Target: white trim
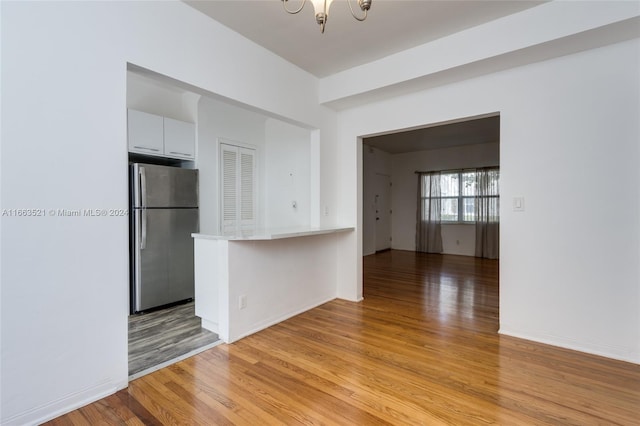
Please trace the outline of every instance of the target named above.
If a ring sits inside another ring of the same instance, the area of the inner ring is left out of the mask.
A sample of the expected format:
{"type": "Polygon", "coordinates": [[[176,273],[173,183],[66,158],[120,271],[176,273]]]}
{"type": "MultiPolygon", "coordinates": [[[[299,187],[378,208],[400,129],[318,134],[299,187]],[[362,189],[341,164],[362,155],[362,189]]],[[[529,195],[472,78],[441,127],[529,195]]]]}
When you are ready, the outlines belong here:
{"type": "Polygon", "coordinates": [[[19,425],[24,426],[41,424],[63,415],[113,394],[122,389],[124,389],[128,386],[128,382],[116,382],[107,379],[96,385],[71,394],[47,404],[25,411],[14,416],[3,420],[3,425],[19,425]]]}
{"type": "Polygon", "coordinates": [[[222,339],[199,348],[193,350],[185,354],[172,359],[129,376],[129,381],[132,381],[146,375],[188,358],[196,355],[200,353],[217,346],[223,343],[222,339]]]}
{"type": "Polygon", "coordinates": [[[336,299],[335,297],[329,297],[318,302],[314,302],[300,309],[269,319],[258,324],[256,327],[237,336],[229,336],[229,341],[226,343],[232,343],[253,334],[268,328],[289,319],[336,299]]]}
{"type": "Polygon", "coordinates": [[[256,151],[256,153],[259,152],[259,147],[256,145],[239,141],[223,137],[218,137],[217,139],[218,149],[218,153],[219,151],[219,145],[222,144],[230,145],[239,147],[247,149],[252,149],[256,151]]]}
{"type": "Polygon", "coordinates": [[[640,364],[640,358],[634,356],[634,348],[630,347],[625,347],[605,345],[594,343],[586,345],[576,340],[554,335],[544,333],[533,335],[523,333],[519,333],[506,329],[503,325],[498,332],[499,334],[529,341],[533,343],[539,343],[584,353],[636,364],[640,364]]]}

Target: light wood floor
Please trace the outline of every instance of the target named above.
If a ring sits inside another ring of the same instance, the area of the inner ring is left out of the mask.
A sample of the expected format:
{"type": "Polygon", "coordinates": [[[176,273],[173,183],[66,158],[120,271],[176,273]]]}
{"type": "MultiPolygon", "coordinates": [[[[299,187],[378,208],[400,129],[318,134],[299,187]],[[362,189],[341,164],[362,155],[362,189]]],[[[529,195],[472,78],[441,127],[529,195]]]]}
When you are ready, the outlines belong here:
{"type": "Polygon", "coordinates": [[[335,300],[233,344],[222,345],[131,382],[129,388],[50,422],[54,425],[117,424],[286,425],[303,424],[352,425],[476,425],[489,424],[512,425],[638,425],[640,417],[640,366],[498,335],[498,262],[492,260],[391,251],[364,258],[365,300],[360,303],[335,300]]]}

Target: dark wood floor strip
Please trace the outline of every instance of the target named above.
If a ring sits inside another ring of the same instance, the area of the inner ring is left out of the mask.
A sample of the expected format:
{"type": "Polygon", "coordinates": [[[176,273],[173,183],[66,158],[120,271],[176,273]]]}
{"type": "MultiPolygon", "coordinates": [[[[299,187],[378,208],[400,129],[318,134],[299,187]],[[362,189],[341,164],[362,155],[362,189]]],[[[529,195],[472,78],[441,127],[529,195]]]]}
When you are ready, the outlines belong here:
{"type": "Polygon", "coordinates": [[[129,375],[132,376],[151,368],[182,356],[200,348],[205,347],[219,341],[218,335],[202,328],[200,318],[196,317],[194,302],[190,302],[161,310],[144,314],[133,315],[129,316],[129,375]]]}
{"type": "Polygon", "coordinates": [[[131,382],[127,390],[56,419],[49,424],[107,424],[272,425],[316,424],[339,425],[470,425],[489,424],[512,425],[637,425],[640,414],[640,366],[497,334],[499,307],[498,261],[465,257],[435,255],[391,250],[364,258],[364,301],[357,303],[335,300],[229,345],[221,345],[131,382]]]}

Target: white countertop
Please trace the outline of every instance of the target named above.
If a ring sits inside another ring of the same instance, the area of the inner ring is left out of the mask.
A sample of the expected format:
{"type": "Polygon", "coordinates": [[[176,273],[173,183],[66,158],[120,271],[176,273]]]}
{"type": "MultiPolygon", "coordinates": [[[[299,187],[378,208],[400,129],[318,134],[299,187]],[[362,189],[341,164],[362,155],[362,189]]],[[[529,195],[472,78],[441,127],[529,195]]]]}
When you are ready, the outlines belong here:
{"type": "Polygon", "coordinates": [[[353,231],[355,227],[323,227],[317,228],[299,227],[293,228],[279,228],[259,230],[247,231],[241,234],[225,235],[216,235],[197,233],[193,233],[192,238],[197,239],[223,240],[234,241],[244,241],[271,240],[289,238],[309,236],[335,233],[342,232],[353,231]]]}

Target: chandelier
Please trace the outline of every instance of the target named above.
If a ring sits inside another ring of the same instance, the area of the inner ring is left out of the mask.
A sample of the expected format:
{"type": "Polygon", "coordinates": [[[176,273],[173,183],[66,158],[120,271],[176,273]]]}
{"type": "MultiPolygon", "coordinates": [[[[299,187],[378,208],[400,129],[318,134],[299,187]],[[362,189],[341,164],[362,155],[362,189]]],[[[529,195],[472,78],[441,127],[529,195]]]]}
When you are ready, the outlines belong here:
{"type": "MultiPolygon", "coordinates": [[[[321,27],[321,32],[324,33],[325,25],[327,21],[329,9],[333,0],[310,0],[313,4],[315,13],[316,21],[321,27]]],[[[364,16],[357,16],[354,12],[354,10],[351,4],[351,0],[347,0],[352,16],[359,21],[364,21],[367,16],[367,12],[371,6],[372,0],[356,0],[360,8],[364,12],[364,16]]],[[[306,3],[306,0],[303,0],[299,8],[295,10],[289,10],[287,7],[287,0],[282,0],[284,10],[290,14],[296,14],[301,11],[306,3]]]]}

